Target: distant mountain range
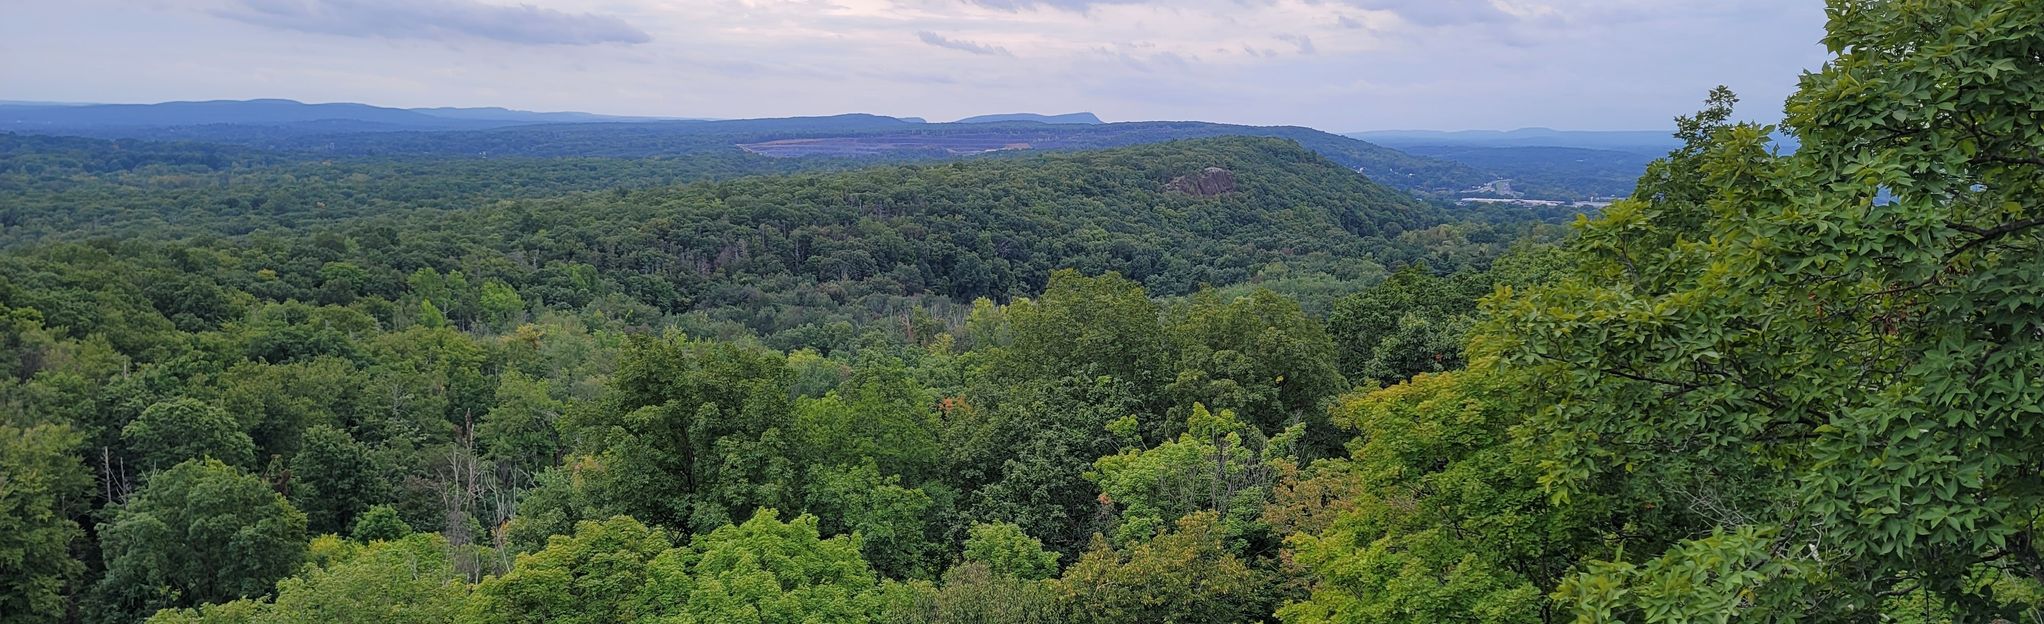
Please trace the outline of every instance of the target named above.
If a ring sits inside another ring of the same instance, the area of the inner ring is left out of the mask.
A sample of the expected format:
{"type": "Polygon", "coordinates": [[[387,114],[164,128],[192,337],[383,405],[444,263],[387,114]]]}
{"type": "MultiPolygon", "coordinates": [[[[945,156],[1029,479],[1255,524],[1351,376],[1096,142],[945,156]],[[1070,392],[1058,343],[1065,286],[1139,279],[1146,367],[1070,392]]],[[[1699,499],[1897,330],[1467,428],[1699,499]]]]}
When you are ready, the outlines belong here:
{"type": "Polygon", "coordinates": [[[307,103],[282,99],[181,101],[150,104],[72,104],[17,102],[0,102],[0,129],[22,130],[125,127],[166,127],[222,124],[268,126],[311,124],[359,129],[377,128],[434,130],[487,128],[521,124],[644,121],[656,118],[610,116],[576,112],[535,112],[497,108],[429,108],[403,109],[355,103],[307,103]]]}
{"type": "Polygon", "coordinates": [[[1033,122],[1051,124],[1086,124],[1093,125],[1105,123],[1090,111],[1056,115],[1047,115],[1030,113],[991,114],[964,118],[952,123],[1033,122]]]}
{"type": "Polygon", "coordinates": [[[1396,148],[1415,146],[1503,147],[1561,147],[1641,153],[1659,157],[1682,144],[1672,136],[1672,130],[1660,131],[1569,131],[1544,128],[1523,128],[1509,131],[1481,130],[1450,131],[1416,130],[1392,130],[1348,133],[1347,136],[1396,148]]]}
{"type": "MultiPolygon", "coordinates": [[[[0,100],[0,130],[23,130],[122,127],[167,127],[223,124],[273,126],[317,123],[326,129],[345,128],[367,131],[382,127],[393,130],[402,129],[441,130],[498,127],[522,124],[705,120],[689,118],[620,116],[577,112],[537,112],[494,107],[395,108],[356,103],[307,103],[284,99],[180,101],[147,104],[88,104],[0,100]]],[[[1014,113],[973,116],[952,123],[1034,122],[1048,124],[1100,124],[1104,122],[1089,111],[1056,115],[1014,113]]],[[[920,117],[894,117],[907,123],[927,123],[920,117]]]]}
{"type": "MultiPolygon", "coordinates": [[[[499,108],[395,108],[356,103],[309,103],[280,99],[163,102],[156,104],[71,104],[0,101],[0,132],[228,144],[315,158],[404,156],[442,158],[549,157],[643,158],[688,156],[721,158],[737,164],[759,158],[843,161],[910,161],[1095,149],[1218,136],[1257,136],[1289,139],[1389,186],[1420,194],[1455,198],[1503,179],[1523,193],[1545,199],[1582,199],[1627,193],[1645,161],[1666,153],[1675,141],[1661,132],[1593,132],[1526,129],[1504,132],[1385,131],[1337,135],[1297,126],[1250,126],[1201,122],[1105,122],[1090,112],[1060,114],[1012,113],[975,116],[948,123],[931,123],[919,118],[861,114],[785,118],[718,120],[611,116],[578,112],[537,112],[499,108]]],[[[784,170],[809,164],[735,165],[733,170],[784,170]]]]}

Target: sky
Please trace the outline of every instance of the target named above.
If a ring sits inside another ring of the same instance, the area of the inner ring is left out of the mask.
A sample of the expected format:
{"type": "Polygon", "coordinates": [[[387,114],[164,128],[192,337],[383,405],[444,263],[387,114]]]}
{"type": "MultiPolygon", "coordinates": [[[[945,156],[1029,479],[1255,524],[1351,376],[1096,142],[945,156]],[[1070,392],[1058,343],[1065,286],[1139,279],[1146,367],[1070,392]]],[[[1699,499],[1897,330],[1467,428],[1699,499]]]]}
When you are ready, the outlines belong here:
{"type": "Polygon", "coordinates": [[[1712,85],[1728,84],[1743,97],[1742,117],[1771,122],[1802,73],[1824,63],[1822,1],[1799,0],[0,0],[0,100],[107,102],[272,98],[408,107],[483,106],[675,117],[747,118],[862,112],[943,120],[986,113],[1091,111],[1110,121],[1171,119],[1314,127],[1337,132],[1388,129],[1662,129],[1676,115],[1694,111],[1712,85]]]}

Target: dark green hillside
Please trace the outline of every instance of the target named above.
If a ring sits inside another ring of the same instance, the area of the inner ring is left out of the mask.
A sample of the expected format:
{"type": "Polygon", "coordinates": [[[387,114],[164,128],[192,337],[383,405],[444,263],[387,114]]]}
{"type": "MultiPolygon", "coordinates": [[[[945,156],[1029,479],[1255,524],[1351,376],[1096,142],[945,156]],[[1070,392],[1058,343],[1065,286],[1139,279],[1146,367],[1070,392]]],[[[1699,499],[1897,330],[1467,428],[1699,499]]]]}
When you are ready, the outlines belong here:
{"type": "Polygon", "coordinates": [[[648,188],[704,180],[799,171],[847,169],[874,163],[849,159],[778,160],[732,152],[669,158],[540,158],[444,159],[424,157],[323,159],[302,153],[268,151],[234,145],[6,134],[0,135],[0,248],[51,240],[74,240],[113,236],[156,239],[210,234],[238,235],[267,230],[284,230],[369,216],[472,208],[503,199],[548,197],[583,191],[648,188]]]}
{"type": "MultiPolygon", "coordinates": [[[[182,283],[207,293],[218,286],[273,301],[361,302],[387,323],[414,315],[417,302],[398,305],[421,273],[460,276],[471,287],[499,281],[531,304],[575,309],[598,304],[643,320],[686,314],[704,331],[750,331],[803,343],[829,323],[890,317],[919,306],[945,311],[982,296],[1000,300],[1038,292],[1053,269],[1123,273],[1162,297],[1189,294],[1203,284],[1222,286],[1259,282],[1300,297],[1311,310],[1399,265],[1423,261],[1440,270],[1481,265],[1515,239],[1514,226],[1445,223],[1445,215],[1288,141],[1237,137],[1013,159],[974,160],[781,177],[755,177],[635,190],[580,191],[639,173],[612,160],[446,161],[412,170],[408,161],[302,164],[237,173],[223,185],[199,164],[155,165],[98,177],[26,176],[32,204],[6,208],[4,238],[36,258],[67,266],[104,253],[148,265],[127,272],[144,298],[170,318],[182,312],[182,283]],[[1165,189],[1174,180],[1211,167],[1228,169],[1235,190],[1208,198],[1165,189]],[[123,237],[89,253],[48,243],[114,235],[123,237]]],[[[486,320],[477,290],[435,302],[457,324],[486,320]]],[[[217,300],[185,322],[221,320],[217,300]]],[[[88,309],[70,327],[95,326],[88,309]]]]}
{"type": "Polygon", "coordinates": [[[874,115],[853,114],[822,117],[704,121],[692,120],[604,123],[553,123],[491,128],[359,128],[336,122],[309,122],[281,125],[210,124],[177,126],[112,126],[21,130],[100,137],[235,144],[315,159],[640,158],[663,157],[715,164],[702,169],[709,173],[777,173],[797,170],[838,169],[848,165],[949,159],[982,151],[950,149],[959,143],[1023,146],[1020,153],[1095,149],[1224,136],[1276,137],[1293,140],[1350,169],[1358,170],[1394,188],[1419,193],[1450,192],[1473,187],[1494,179],[1476,169],[1450,161],[1411,155],[1356,139],[1296,126],[1251,126],[1183,121],[1161,121],[1100,124],[1051,124],[1021,121],[974,123],[925,123],[874,115]],[[768,159],[739,148],[743,145],[791,140],[819,140],[838,148],[799,152],[818,155],[792,159],[768,159]]]}
{"type": "Polygon", "coordinates": [[[1294,140],[1340,164],[1400,189],[1427,192],[1460,190],[1489,181],[1485,174],[1452,162],[1414,156],[1355,139],[1295,126],[1256,127],[1202,122],[1137,122],[1087,125],[1016,122],[986,123],[916,124],[882,117],[843,116],[776,120],[539,125],[473,131],[361,133],[286,138],[260,145],[279,149],[338,155],[469,157],[484,156],[568,157],[572,156],[633,157],[736,153],[735,145],[787,139],[840,139],[848,142],[886,140],[900,147],[879,157],[894,160],[948,158],[945,153],[917,148],[914,139],[923,138],[935,143],[951,137],[990,138],[1028,145],[1031,151],[1063,151],[1129,146],[1187,139],[1232,136],[1274,137],[1294,140]]]}
{"type": "Polygon", "coordinates": [[[608,196],[588,195],[517,204],[444,220],[436,216],[399,229],[466,247],[496,245],[502,235],[548,259],[576,260],[603,249],[596,268],[652,273],[682,285],[791,275],[816,282],[869,283],[906,294],[928,291],[963,300],[1035,290],[1054,267],[1123,272],[1162,293],[1186,293],[1201,284],[1242,282],[1271,262],[1292,262],[1314,270],[1350,273],[1392,237],[1436,223],[1439,214],[1287,142],[1267,139],[1219,139],[1028,159],[891,167],[838,174],[746,179],[608,196]],[[1217,166],[1232,171],[1240,188],[1221,196],[1199,197],[1164,190],[1174,178],[1217,166]]]}

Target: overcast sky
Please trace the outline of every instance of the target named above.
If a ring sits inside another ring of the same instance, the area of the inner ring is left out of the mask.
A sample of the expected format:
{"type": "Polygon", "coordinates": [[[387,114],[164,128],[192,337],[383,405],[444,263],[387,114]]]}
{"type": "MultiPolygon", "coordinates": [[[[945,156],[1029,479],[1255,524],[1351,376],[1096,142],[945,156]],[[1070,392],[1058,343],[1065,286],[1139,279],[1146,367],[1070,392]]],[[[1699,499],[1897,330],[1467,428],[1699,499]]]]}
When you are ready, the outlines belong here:
{"type": "Polygon", "coordinates": [[[1728,83],[1745,98],[1747,117],[1772,121],[1802,71],[1822,64],[1823,3],[1810,0],[0,0],[0,100],[117,102],[278,97],[317,102],[350,101],[392,106],[485,106],[623,114],[731,118],[867,112],[943,120],[982,113],[1092,111],[1109,120],[1190,119],[1240,123],[1307,125],[1327,130],[1512,128],[1659,129],[1674,115],[1694,110],[1710,86],[1728,83]]]}

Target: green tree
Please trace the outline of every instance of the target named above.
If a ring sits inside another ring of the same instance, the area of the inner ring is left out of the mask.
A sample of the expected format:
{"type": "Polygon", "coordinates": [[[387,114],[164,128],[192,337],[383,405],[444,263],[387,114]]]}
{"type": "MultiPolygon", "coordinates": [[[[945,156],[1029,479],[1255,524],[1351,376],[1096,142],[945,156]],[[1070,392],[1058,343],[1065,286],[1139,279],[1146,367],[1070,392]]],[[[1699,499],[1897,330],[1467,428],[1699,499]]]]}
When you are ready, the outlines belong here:
{"type": "Polygon", "coordinates": [[[395,508],[387,505],[377,505],[369,508],[358,516],[350,534],[353,539],[364,542],[397,540],[413,533],[412,527],[401,518],[395,508]]]}
{"type": "Polygon", "coordinates": [[[789,387],[791,375],[781,355],[761,349],[691,340],[678,335],[637,339],[629,346],[601,408],[568,420],[568,431],[585,451],[600,456],[606,481],[594,491],[629,514],[661,525],[706,530],[729,523],[732,514],[744,514],[757,507],[799,505],[799,467],[792,456],[794,446],[789,387]]]}
{"type": "MultiPolygon", "coordinates": [[[[1099,458],[1086,476],[1100,487],[1102,502],[1116,506],[1120,514],[1113,536],[1121,543],[1139,542],[1174,524],[1180,518],[1198,511],[1216,512],[1218,522],[1232,538],[1244,534],[1258,519],[1258,513],[1268,498],[1276,473],[1267,463],[1266,453],[1283,451],[1268,445],[1259,431],[1237,419],[1232,411],[1210,412],[1205,406],[1195,404],[1188,426],[1189,431],[1176,439],[1148,449],[1132,449],[1099,458]]],[[[1289,438],[1296,438],[1300,428],[1296,426],[1289,438]]]]}
{"type": "Polygon", "coordinates": [[[216,406],[196,399],[180,398],[151,405],[136,419],[121,429],[121,436],[144,469],[163,469],[191,459],[213,458],[237,467],[248,468],[255,465],[255,448],[252,440],[240,427],[240,423],[216,406]]]}
{"type": "Polygon", "coordinates": [[[989,573],[1033,581],[1051,578],[1057,574],[1058,553],[1045,550],[1041,542],[1029,536],[1017,525],[1010,523],[976,523],[969,528],[962,554],[964,561],[983,565],[989,573]]]}
{"type": "Polygon", "coordinates": [[[551,536],[573,533],[578,522],[618,515],[618,503],[604,489],[611,480],[602,461],[591,456],[570,456],[559,466],[542,471],[534,477],[534,486],[520,495],[516,514],[508,522],[505,528],[510,549],[530,553],[546,546],[551,536]]]}
{"type": "Polygon", "coordinates": [[[283,624],[295,622],[377,622],[427,624],[455,622],[470,592],[466,576],[454,567],[454,551],[442,536],[424,532],[385,542],[346,547],[347,552],[278,583],[273,604],[255,624],[283,624]]]}
{"type": "Polygon", "coordinates": [[[855,367],[851,377],[821,399],[801,400],[794,409],[805,447],[801,457],[816,465],[855,466],[871,460],[883,474],[899,475],[913,484],[935,478],[942,457],[938,447],[935,403],[897,360],[874,360],[855,367]]]}
{"type": "Polygon", "coordinates": [[[1151,621],[1188,623],[1233,623],[1257,620],[1269,614],[1275,594],[1270,575],[1250,565],[1226,550],[1214,513],[1198,513],[1179,520],[1175,531],[1167,532],[1150,541],[1120,551],[1100,540],[1065,572],[1055,585],[1068,621],[1082,624],[1151,621]]]}
{"type": "Polygon", "coordinates": [[[274,600],[244,600],[189,609],[163,610],[147,620],[149,624],[285,624],[309,622],[382,622],[420,624],[454,622],[462,612],[470,591],[466,578],[452,567],[453,553],[445,539],[436,534],[414,534],[401,539],[356,546],[343,544],[297,575],[278,581],[274,600]]]}
{"type": "Polygon", "coordinates": [[[328,356],[281,364],[245,362],[230,366],[217,380],[217,405],[240,420],[241,427],[253,439],[259,456],[279,455],[289,457],[297,454],[306,429],[315,425],[343,426],[361,421],[367,409],[364,393],[371,385],[352,361],[343,358],[328,356]]]}
{"type": "Polygon", "coordinates": [[[1247,296],[1225,301],[1211,289],[1195,295],[1187,306],[1176,312],[1172,330],[1179,344],[1179,371],[1170,388],[1177,405],[1205,404],[1214,409],[1233,411],[1266,435],[1275,435],[1293,424],[1305,424],[1324,442],[1315,454],[1333,454],[1341,449],[1323,415],[1334,396],[1347,389],[1348,382],[1336,367],[1336,345],[1319,323],[1306,316],[1297,303],[1266,289],[1247,296]]]}
{"type": "Polygon", "coordinates": [[[1041,624],[1067,621],[1059,609],[1058,597],[1053,588],[1054,581],[1020,578],[995,572],[986,564],[968,560],[946,572],[941,588],[935,592],[918,620],[939,624],[1041,624]]]}
{"type": "Polygon", "coordinates": [[[1421,375],[1395,386],[1345,399],[1335,418],[1360,433],[1350,461],[1318,468],[1342,470],[1349,479],[1344,511],[1318,531],[1291,536],[1294,561],[1311,595],[1277,612],[1287,622],[1408,622],[1412,621],[1553,622],[1561,617],[1545,599],[1580,556],[1603,552],[1601,526],[1626,524],[1627,518],[1606,519],[1593,514],[1595,505],[1553,506],[1536,480],[1538,456],[1513,443],[1510,432],[1527,411],[1519,396],[1519,380],[1500,375],[1484,360],[1465,372],[1421,375]]]}
{"type": "Polygon", "coordinates": [[[647,583],[650,563],[672,545],[661,532],[630,518],[621,516],[602,521],[580,522],[572,535],[553,536],[543,550],[518,556],[510,572],[486,579],[478,585],[461,621],[478,624],[550,622],[564,624],[628,622],[652,614],[640,596],[641,587],[647,583]]]}
{"type": "Polygon", "coordinates": [[[533,474],[556,463],[564,449],[558,426],[566,405],[552,397],[550,383],[511,369],[500,376],[495,394],[495,403],[476,427],[476,436],[486,458],[523,475],[522,482],[529,483],[533,474]]]}
{"type": "Polygon", "coordinates": [[[478,301],[481,311],[487,321],[498,326],[517,323],[525,309],[525,303],[517,291],[508,284],[500,280],[491,279],[483,283],[478,301]]]}
{"type": "Polygon", "coordinates": [[[84,534],[73,518],[86,509],[93,476],[74,454],[81,438],[66,426],[45,424],[26,427],[0,425],[0,622],[63,622],[71,587],[82,578],[86,567],[72,555],[72,547],[84,534]]]}
{"type": "Polygon", "coordinates": [[[887,590],[860,556],[856,539],[842,536],[821,540],[816,517],[804,516],[783,523],[773,509],[762,509],[744,524],[726,526],[695,537],[689,546],[667,552],[653,562],[643,596],[648,604],[679,604],[679,610],[655,622],[758,622],[764,624],[797,624],[807,622],[867,622],[887,607],[887,590]]]}
{"type": "Polygon", "coordinates": [[[936,507],[930,496],[922,490],[902,486],[897,475],[883,475],[872,462],[859,466],[816,470],[809,478],[807,511],[819,517],[820,526],[827,532],[857,536],[863,558],[884,575],[894,578],[933,578],[938,546],[930,537],[936,507]]]}
{"type": "Polygon", "coordinates": [[[369,448],[359,443],[345,431],[324,424],[306,429],[300,452],[291,460],[291,501],[307,515],[310,529],[317,533],[339,533],[354,525],[356,515],[387,495],[383,476],[377,469],[369,448]]]}
{"type": "Polygon", "coordinates": [[[958,481],[972,489],[967,511],[974,520],[1015,523],[1059,552],[1074,553],[1085,547],[1091,535],[1104,527],[1099,526],[1099,488],[1084,477],[1095,459],[1115,452],[1121,442],[1108,428],[1109,423],[1131,420],[1144,409],[1130,385],[1105,376],[1086,383],[1040,382],[1010,390],[986,416],[973,415],[960,420],[955,454],[961,467],[958,481]]]}
{"type": "Polygon", "coordinates": [[[1438,372],[1460,368],[1463,363],[1462,343],[1469,326],[1468,317],[1476,311],[1476,298],[1488,293],[1489,281],[1476,274],[1461,274],[1446,278],[1435,275],[1424,265],[1409,265],[1371,288],[1334,302],[1328,316],[1328,328],[1339,347],[1340,369],[1352,379],[1394,383],[1422,372],[1438,372]]]}
{"type": "Polygon", "coordinates": [[[431,299],[421,299],[417,319],[417,325],[428,328],[441,328],[450,326],[448,318],[439,306],[435,305],[431,299]]]}
{"type": "Polygon", "coordinates": [[[1054,272],[1039,300],[1015,302],[1006,312],[1014,337],[1003,366],[1019,377],[1039,379],[1075,378],[1088,380],[1104,376],[1132,384],[1142,392],[1156,392],[1167,379],[1172,345],[1161,321],[1159,309],[1139,284],[1114,273],[1087,278],[1074,270],[1054,272]]]}
{"type": "Polygon", "coordinates": [[[117,508],[110,521],[98,527],[106,570],[86,608],[96,622],[134,622],[161,608],[178,608],[264,595],[276,581],[292,572],[305,555],[306,518],[261,480],[216,460],[191,460],[157,474],[126,503],[117,508]]]}
{"type": "Polygon", "coordinates": [[[1624,488],[1681,492],[1691,519],[1674,545],[1636,544],[1564,585],[1560,595],[1584,617],[1844,620],[1871,617],[1890,595],[1924,591],[1925,605],[1964,621],[2018,616],[1981,578],[2006,575],[2044,583],[2035,523],[2044,506],[2044,437],[2033,432],[2044,400],[2044,345],[2035,320],[2044,305],[2044,186],[2040,186],[2044,77],[2035,54],[2044,38],[2044,4],[2006,1],[1872,2],[1833,0],[1826,44],[1836,58],[1804,79],[1784,122],[1802,144],[1792,156],[1768,149],[1768,128],[1730,124],[1732,96],[1720,90],[1707,110],[1680,123],[1686,146],[1650,169],[1636,194],[1583,225],[1570,247],[1574,268],[1561,282],[1514,295],[1498,304],[1503,353],[1541,383],[1536,441],[1555,453],[1542,472],[1557,501],[1579,501],[1624,488]]]}

